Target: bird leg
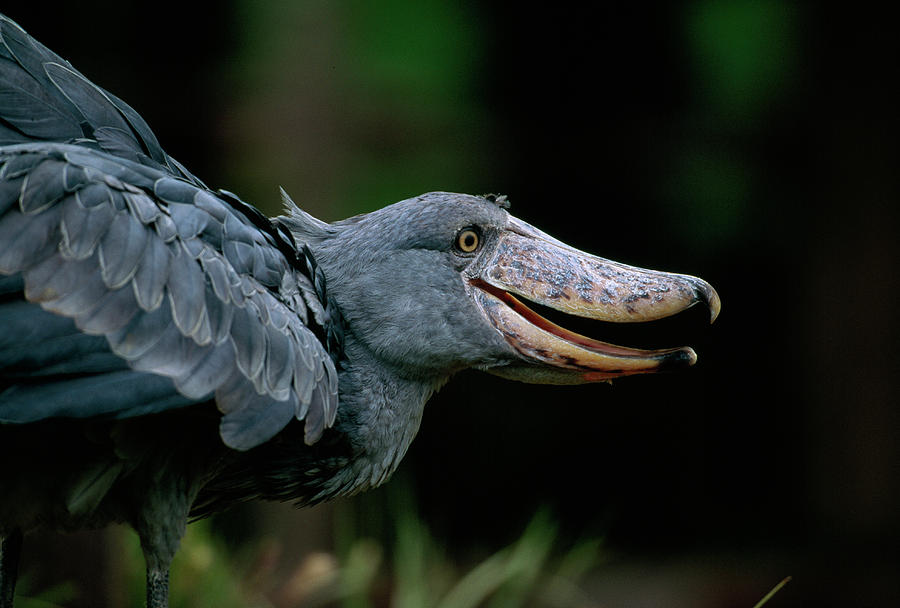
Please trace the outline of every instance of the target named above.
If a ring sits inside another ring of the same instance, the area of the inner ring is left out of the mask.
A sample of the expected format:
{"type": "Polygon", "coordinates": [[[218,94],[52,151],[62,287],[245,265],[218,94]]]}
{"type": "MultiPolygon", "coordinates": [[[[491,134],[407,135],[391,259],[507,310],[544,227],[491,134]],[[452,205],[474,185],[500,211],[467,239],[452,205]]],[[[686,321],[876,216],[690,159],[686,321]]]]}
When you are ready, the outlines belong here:
{"type": "Polygon", "coordinates": [[[168,608],[168,594],[170,565],[184,534],[190,505],[195,493],[187,493],[180,485],[180,479],[167,478],[147,493],[138,520],[134,526],[139,535],[146,564],[146,586],[147,608],[168,608]]]}
{"type": "Polygon", "coordinates": [[[177,549],[179,540],[184,531],[184,522],[182,524],[169,527],[156,528],[153,535],[147,535],[143,530],[139,533],[146,564],[146,592],[147,608],[169,608],[168,595],[170,563],[177,549]]]}
{"type": "Polygon", "coordinates": [[[168,608],[168,595],[169,573],[168,567],[152,567],[148,565],[147,570],[146,587],[147,608],[168,608]]]}
{"type": "Polygon", "coordinates": [[[15,529],[4,537],[0,537],[0,608],[13,608],[14,594],[23,536],[21,530],[15,529]]]}

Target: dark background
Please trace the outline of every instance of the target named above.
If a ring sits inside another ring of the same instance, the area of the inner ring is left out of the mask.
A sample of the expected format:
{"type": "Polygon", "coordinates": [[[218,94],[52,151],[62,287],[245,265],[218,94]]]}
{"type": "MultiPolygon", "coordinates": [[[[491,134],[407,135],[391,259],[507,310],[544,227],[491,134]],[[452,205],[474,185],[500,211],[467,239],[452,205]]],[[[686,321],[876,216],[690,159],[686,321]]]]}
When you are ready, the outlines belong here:
{"type": "MultiPolygon", "coordinates": [[[[897,77],[897,32],[891,20],[866,4],[696,1],[593,8],[541,4],[529,10],[510,2],[383,2],[211,3],[205,10],[185,3],[83,3],[5,8],[26,30],[143,114],[167,150],[210,185],[233,190],[271,214],[279,212],[277,186],[284,186],[303,208],[330,221],[434,189],[509,194],[513,213],[574,246],[623,262],[702,276],[716,287],[724,303],[720,320],[708,327],[700,310],[647,327],[586,328],[591,335],[634,346],[694,345],[700,361],[691,371],[580,387],[523,386],[473,372],[460,375],[429,403],[419,436],[392,484],[368,495],[300,513],[268,506],[216,519],[213,527],[240,544],[261,530],[286,535],[295,553],[332,546],[334,521],[349,521],[358,533],[389,539],[396,500],[411,500],[425,525],[452,558],[464,564],[516,540],[537,509],[546,506],[558,524],[561,547],[587,536],[603,538],[606,563],[584,585],[592,606],[751,606],[783,576],[795,577],[770,606],[895,606],[900,602],[900,480],[898,261],[898,100],[888,92],[897,77]]],[[[71,541],[81,552],[93,536],[70,539],[40,538],[23,566],[40,570],[40,549],[71,541]]]]}

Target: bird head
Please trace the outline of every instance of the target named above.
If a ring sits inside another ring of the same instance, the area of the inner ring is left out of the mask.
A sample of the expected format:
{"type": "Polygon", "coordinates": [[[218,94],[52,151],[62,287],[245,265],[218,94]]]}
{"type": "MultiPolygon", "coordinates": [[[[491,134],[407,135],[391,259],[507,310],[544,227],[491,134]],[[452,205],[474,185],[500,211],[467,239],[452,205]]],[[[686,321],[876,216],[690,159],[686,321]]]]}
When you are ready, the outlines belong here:
{"type": "Polygon", "coordinates": [[[690,347],[645,350],[619,346],[578,334],[546,319],[532,309],[534,303],[574,316],[619,323],[645,322],[673,315],[698,303],[706,304],[714,321],[720,307],[718,295],[708,283],[696,277],[642,269],[603,259],[568,246],[508,213],[505,198],[436,192],[405,200],[379,210],[330,224],[317,221],[294,207],[290,225],[299,241],[308,243],[325,272],[328,288],[344,314],[352,337],[400,375],[439,379],[471,366],[511,379],[548,384],[578,384],[693,365],[697,357],[690,347]]]}

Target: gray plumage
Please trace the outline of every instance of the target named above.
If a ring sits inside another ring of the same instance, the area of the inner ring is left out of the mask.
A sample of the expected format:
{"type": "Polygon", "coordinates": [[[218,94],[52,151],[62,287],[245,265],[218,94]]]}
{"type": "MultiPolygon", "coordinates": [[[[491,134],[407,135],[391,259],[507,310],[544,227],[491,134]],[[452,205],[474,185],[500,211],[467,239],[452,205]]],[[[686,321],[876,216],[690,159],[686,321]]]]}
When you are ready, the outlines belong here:
{"type": "MultiPolygon", "coordinates": [[[[5,213],[0,218],[0,273],[23,276],[26,301],[38,303],[43,309],[70,318],[82,333],[105,336],[112,352],[129,363],[132,370],[168,377],[179,394],[193,401],[207,398],[224,384],[248,398],[228,408],[223,419],[223,438],[229,446],[247,450],[275,435],[290,419],[246,417],[241,410],[253,407],[253,400],[283,402],[283,410],[308,411],[311,396],[306,381],[295,387],[294,379],[315,376],[330,384],[324,419],[331,420],[337,405],[336,372],[331,358],[295,310],[297,306],[322,306],[317,299],[293,298],[280,292],[283,284],[310,280],[287,261],[268,237],[239,213],[197,186],[146,167],[134,171],[129,161],[107,158],[104,153],[69,144],[30,143],[4,147],[0,153],[0,180],[22,180],[19,190],[10,190],[5,213]],[[194,204],[200,193],[207,194],[206,210],[194,204]],[[78,192],[89,190],[88,207],[78,192]],[[251,427],[232,424],[239,416],[251,427]],[[79,175],[67,185],[66,175],[79,175]]],[[[46,398],[51,387],[20,384],[1,393],[0,420],[11,424],[55,416],[51,399],[38,419],[31,405],[36,390],[46,398]]],[[[111,412],[102,394],[77,410],[67,409],[64,415],[82,417],[111,412]]],[[[57,392],[67,393],[64,380],[57,392]]],[[[117,415],[128,416],[129,408],[117,415]]]]}

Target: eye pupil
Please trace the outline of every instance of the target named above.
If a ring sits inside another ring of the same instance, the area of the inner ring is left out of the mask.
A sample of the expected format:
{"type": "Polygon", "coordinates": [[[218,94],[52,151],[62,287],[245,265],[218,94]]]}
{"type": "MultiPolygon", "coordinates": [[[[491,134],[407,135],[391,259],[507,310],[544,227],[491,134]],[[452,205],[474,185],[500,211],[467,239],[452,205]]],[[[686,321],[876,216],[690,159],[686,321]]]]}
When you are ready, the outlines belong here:
{"type": "Polygon", "coordinates": [[[465,229],[459,233],[457,241],[458,248],[465,253],[469,253],[473,252],[477,249],[479,242],[479,234],[472,229],[465,229]]]}

